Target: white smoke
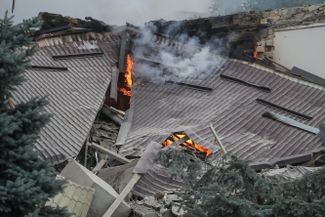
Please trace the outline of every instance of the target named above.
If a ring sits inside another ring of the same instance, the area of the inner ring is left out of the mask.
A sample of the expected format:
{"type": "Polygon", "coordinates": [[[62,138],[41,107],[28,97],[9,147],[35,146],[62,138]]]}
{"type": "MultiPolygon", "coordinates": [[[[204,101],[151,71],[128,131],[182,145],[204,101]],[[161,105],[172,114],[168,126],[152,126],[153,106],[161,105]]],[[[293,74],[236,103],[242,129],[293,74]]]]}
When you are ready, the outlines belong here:
{"type": "Polygon", "coordinates": [[[157,36],[149,29],[145,27],[142,31],[142,36],[134,42],[135,50],[134,54],[136,63],[135,68],[135,76],[137,77],[154,82],[177,81],[175,82],[191,79],[196,79],[200,80],[205,78],[213,73],[215,73],[225,60],[225,58],[220,55],[222,46],[217,46],[222,42],[219,40],[214,40],[206,44],[201,44],[197,38],[184,35],[176,38],[177,44],[176,46],[171,46],[171,41],[157,42],[157,36]]]}

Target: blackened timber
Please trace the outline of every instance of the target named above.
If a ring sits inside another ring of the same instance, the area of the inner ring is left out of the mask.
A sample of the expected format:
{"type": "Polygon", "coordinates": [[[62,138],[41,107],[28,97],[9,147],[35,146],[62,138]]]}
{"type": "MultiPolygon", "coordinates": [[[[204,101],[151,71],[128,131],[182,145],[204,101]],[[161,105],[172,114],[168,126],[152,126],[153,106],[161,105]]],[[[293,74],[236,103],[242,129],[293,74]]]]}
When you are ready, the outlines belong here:
{"type": "Polygon", "coordinates": [[[320,130],[311,126],[304,124],[293,119],[282,115],[271,112],[266,112],[262,114],[263,117],[271,119],[282,123],[302,130],[316,135],[320,133],[320,130]]]}
{"type": "Polygon", "coordinates": [[[245,85],[253,87],[266,92],[271,92],[271,89],[268,87],[257,84],[251,82],[245,81],[241,79],[234,77],[222,74],[220,74],[220,77],[226,79],[231,80],[242,84],[246,84],[245,85]]]}
{"type": "Polygon", "coordinates": [[[202,91],[206,91],[209,92],[213,90],[212,88],[201,86],[191,84],[180,82],[170,81],[166,81],[166,83],[175,84],[182,86],[188,87],[191,88],[202,91]]]}
{"type": "Polygon", "coordinates": [[[71,28],[71,26],[69,25],[63,25],[65,26],[56,27],[44,30],[41,30],[35,33],[38,35],[53,33],[57,32],[62,31],[70,30],[71,28]]]}
{"type": "Polygon", "coordinates": [[[66,67],[52,66],[47,66],[35,65],[31,65],[31,68],[36,69],[42,69],[57,70],[63,70],[65,71],[69,69],[66,67]]]}
{"type": "Polygon", "coordinates": [[[299,112],[297,112],[291,109],[287,108],[284,107],[273,103],[265,100],[263,99],[257,98],[259,99],[256,99],[257,102],[271,106],[285,111],[296,115],[306,119],[311,120],[312,118],[311,116],[303,114],[299,112]]]}
{"type": "Polygon", "coordinates": [[[70,54],[54,55],[51,57],[54,59],[71,58],[83,57],[98,56],[102,56],[103,54],[103,52],[99,51],[101,52],[92,52],[84,53],[70,54]]]}

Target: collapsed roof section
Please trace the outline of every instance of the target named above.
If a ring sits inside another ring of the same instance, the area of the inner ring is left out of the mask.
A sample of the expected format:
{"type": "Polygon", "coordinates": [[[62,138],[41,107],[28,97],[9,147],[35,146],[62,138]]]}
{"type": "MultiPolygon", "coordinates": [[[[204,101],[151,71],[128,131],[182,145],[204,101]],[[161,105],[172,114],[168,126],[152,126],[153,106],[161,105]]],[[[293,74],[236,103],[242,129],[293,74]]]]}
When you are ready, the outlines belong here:
{"type": "Polygon", "coordinates": [[[135,88],[129,113],[130,129],[126,141],[119,151],[124,155],[141,156],[148,142],[152,140],[161,143],[173,132],[185,131],[197,143],[206,147],[214,144],[214,137],[209,128],[209,123],[213,123],[226,149],[231,153],[243,159],[253,162],[255,166],[264,167],[270,167],[275,164],[285,165],[298,163],[310,160],[312,152],[317,152],[323,149],[321,137],[310,132],[262,116],[267,111],[277,113],[318,129],[320,123],[325,122],[325,106],[323,102],[325,96],[324,87],[311,85],[275,72],[234,60],[228,60],[221,69],[210,77],[201,81],[198,85],[210,87],[214,90],[210,92],[200,91],[175,84],[158,85],[149,83],[135,88]],[[268,87],[271,91],[265,91],[259,86],[268,87]],[[259,99],[272,103],[273,104],[260,103],[259,99]]]}
{"type": "Polygon", "coordinates": [[[57,164],[68,159],[76,157],[83,145],[88,135],[94,121],[104,101],[106,92],[111,80],[112,67],[115,66],[118,56],[118,46],[120,38],[119,34],[112,34],[108,37],[101,35],[101,40],[96,40],[76,42],[75,38],[82,37],[86,35],[76,36],[68,38],[69,42],[55,39],[55,38],[39,40],[40,47],[36,54],[32,57],[31,63],[32,67],[26,70],[25,75],[26,81],[21,84],[13,94],[14,99],[17,103],[27,101],[35,97],[47,97],[49,103],[44,109],[53,116],[50,121],[42,130],[39,138],[35,147],[39,152],[42,158],[53,164],[57,164]]]}

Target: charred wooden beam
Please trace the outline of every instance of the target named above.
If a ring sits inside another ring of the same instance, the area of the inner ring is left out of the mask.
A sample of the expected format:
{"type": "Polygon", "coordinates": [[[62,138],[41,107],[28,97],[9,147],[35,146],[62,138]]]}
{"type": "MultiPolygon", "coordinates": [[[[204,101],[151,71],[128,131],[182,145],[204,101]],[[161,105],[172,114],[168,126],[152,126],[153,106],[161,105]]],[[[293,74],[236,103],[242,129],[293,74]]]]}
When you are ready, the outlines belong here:
{"type": "Polygon", "coordinates": [[[62,70],[67,71],[68,69],[67,67],[53,66],[36,65],[35,65],[31,65],[31,68],[36,69],[41,69],[56,70],[62,70]]]}
{"type": "Polygon", "coordinates": [[[212,88],[202,86],[190,84],[181,82],[170,81],[166,81],[166,83],[175,84],[182,86],[188,87],[194,89],[198,90],[203,91],[209,92],[213,90],[212,88]]]}
{"type": "Polygon", "coordinates": [[[312,117],[299,112],[297,112],[291,109],[287,108],[284,107],[273,103],[265,100],[263,99],[258,98],[257,100],[256,98],[256,101],[262,104],[268,105],[285,111],[301,117],[306,119],[311,120],[312,118],[312,117]]]}
{"type": "Polygon", "coordinates": [[[320,133],[320,130],[311,126],[304,124],[293,119],[282,115],[271,112],[266,112],[262,114],[263,117],[271,119],[282,123],[290,126],[293,127],[303,130],[303,131],[311,133],[316,135],[320,133]]]}
{"type": "Polygon", "coordinates": [[[72,58],[84,57],[97,56],[101,56],[105,53],[101,52],[87,52],[89,53],[84,53],[70,54],[54,55],[51,57],[54,59],[72,58]]]}
{"type": "Polygon", "coordinates": [[[220,77],[226,79],[234,81],[248,86],[256,88],[262,91],[269,92],[271,92],[271,89],[269,87],[260,85],[252,82],[245,81],[241,79],[234,77],[228,75],[220,74],[220,77]]]}
{"type": "Polygon", "coordinates": [[[65,26],[56,27],[44,30],[41,30],[35,33],[38,35],[45,34],[53,33],[57,32],[64,31],[71,29],[71,26],[69,25],[63,25],[65,26]]]}

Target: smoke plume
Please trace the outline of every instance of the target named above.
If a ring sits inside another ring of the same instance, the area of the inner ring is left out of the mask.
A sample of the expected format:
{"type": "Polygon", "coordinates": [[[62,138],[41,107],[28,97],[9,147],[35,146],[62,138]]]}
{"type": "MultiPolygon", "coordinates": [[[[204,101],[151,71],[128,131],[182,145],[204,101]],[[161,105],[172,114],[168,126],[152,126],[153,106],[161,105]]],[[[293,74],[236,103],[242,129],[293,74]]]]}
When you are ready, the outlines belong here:
{"type": "Polygon", "coordinates": [[[179,36],[175,39],[176,45],[172,44],[173,39],[167,39],[163,42],[157,41],[157,35],[154,34],[152,28],[143,28],[141,37],[134,42],[135,50],[134,54],[136,63],[135,72],[136,77],[154,82],[177,81],[175,82],[191,79],[203,79],[217,70],[226,59],[220,55],[222,49],[221,48],[222,41],[216,39],[209,42],[210,43],[202,44],[197,38],[184,35],[179,36]]]}

